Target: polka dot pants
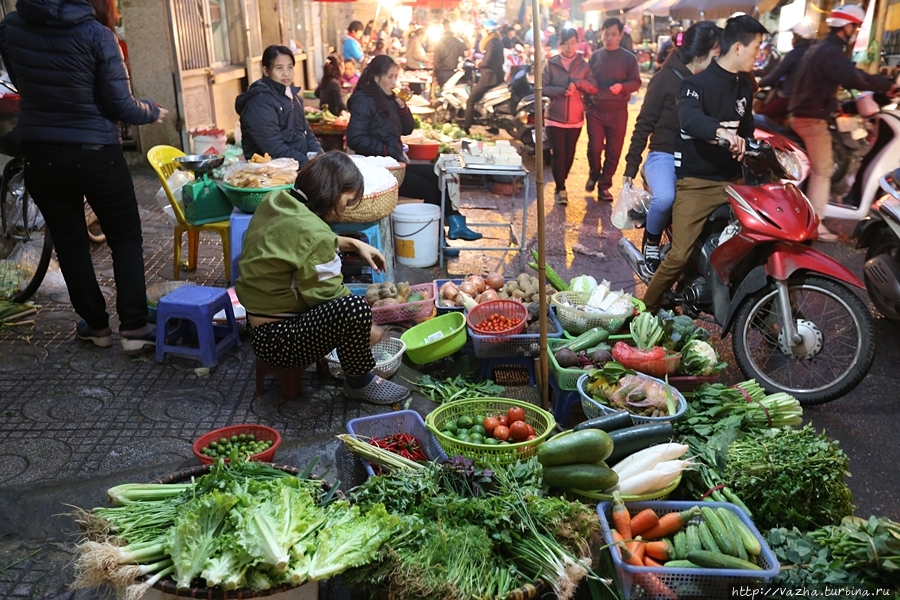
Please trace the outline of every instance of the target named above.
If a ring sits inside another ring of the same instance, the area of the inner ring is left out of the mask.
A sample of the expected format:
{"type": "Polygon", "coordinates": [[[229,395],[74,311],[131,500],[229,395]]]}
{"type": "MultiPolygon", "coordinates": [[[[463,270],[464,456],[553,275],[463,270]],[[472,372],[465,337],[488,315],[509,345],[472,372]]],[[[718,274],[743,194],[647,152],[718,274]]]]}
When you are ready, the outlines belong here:
{"type": "Polygon", "coordinates": [[[369,343],[372,320],[371,308],[362,296],[349,295],[326,302],[299,316],[268,323],[251,329],[251,344],[257,358],[271,365],[289,369],[311,364],[324,357],[336,348],[343,371],[351,376],[362,375],[374,369],[375,363],[369,343]]]}

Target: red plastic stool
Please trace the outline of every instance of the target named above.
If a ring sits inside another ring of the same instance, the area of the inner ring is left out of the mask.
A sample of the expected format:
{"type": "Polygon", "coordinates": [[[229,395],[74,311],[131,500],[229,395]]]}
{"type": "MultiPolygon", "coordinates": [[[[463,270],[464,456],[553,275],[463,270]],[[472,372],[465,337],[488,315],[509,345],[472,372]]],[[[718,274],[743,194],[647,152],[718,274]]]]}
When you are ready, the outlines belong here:
{"type": "MultiPolygon", "coordinates": [[[[257,358],[255,362],[256,395],[261,395],[264,391],[265,380],[266,376],[271,375],[277,378],[281,387],[283,400],[290,400],[299,396],[302,391],[302,376],[310,365],[306,365],[291,369],[283,368],[271,365],[257,358]]],[[[323,358],[316,362],[317,374],[322,375],[327,374],[328,370],[323,358]]]]}

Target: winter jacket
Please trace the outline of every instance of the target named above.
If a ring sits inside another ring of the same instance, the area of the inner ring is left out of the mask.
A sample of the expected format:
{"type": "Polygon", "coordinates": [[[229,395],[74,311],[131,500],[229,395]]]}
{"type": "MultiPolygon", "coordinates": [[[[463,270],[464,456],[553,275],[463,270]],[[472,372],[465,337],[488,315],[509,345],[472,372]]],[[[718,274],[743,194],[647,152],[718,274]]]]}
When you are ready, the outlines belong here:
{"type": "Polygon", "coordinates": [[[352,59],[359,63],[363,62],[364,56],[359,40],[345,33],[342,45],[342,55],[344,59],[352,59]]]}
{"type": "Polygon", "coordinates": [[[795,88],[800,72],[803,57],[812,44],[812,40],[802,40],[799,45],[794,48],[784,56],[773,70],[759,81],[759,87],[763,88],[775,86],[779,87],[782,97],[791,97],[795,88]]]}
{"type": "Polygon", "coordinates": [[[418,69],[423,67],[427,59],[427,55],[423,46],[421,38],[417,35],[409,39],[406,55],[409,67],[418,69]]]}
{"type": "Polygon", "coordinates": [[[437,43],[434,53],[434,72],[447,71],[455,71],[458,65],[459,59],[465,55],[465,43],[450,32],[446,30],[437,43]]]}
{"type": "Polygon", "coordinates": [[[369,156],[389,156],[399,161],[405,161],[401,136],[412,134],[415,124],[408,106],[401,110],[397,104],[393,95],[385,97],[388,114],[384,115],[379,112],[376,100],[372,93],[383,93],[379,88],[371,92],[358,89],[347,103],[351,114],[346,135],[348,148],[358,154],[369,156]]]}
{"type": "Polygon", "coordinates": [[[623,49],[619,48],[613,51],[602,49],[593,53],[590,58],[589,64],[598,88],[598,93],[590,98],[593,106],[600,110],[627,107],[631,94],[641,88],[641,81],[639,67],[634,54],[623,49]],[[623,86],[619,94],[613,94],[609,88],[618,82],[623,86]]]}
{"type": "Polygon", "coordinates": [[[800,72],[789,106],[789,111],[796,117],[826,120],[830,118],[837,108],[835,95],[839,86],[849,89],[879,91],[887,91],[892,85],[892,80],[880,75],[869,75],[858,69],[844,53],[845,43],[836,34],[830,34],[812,47],[805,54],[801,63],[800,72]]]}
{"type": "Polygon", "coordinates": [[[548,61],[543,72],[543,93],[550,98],[550,104],[546,116],[547,120],[559,123],[572,124],[584,122],[584,107],[583,94],[592,95],[598,91],[588,64],[580,55],[576,55],[571,63],[568,72],[563,65],[561,55],[556,55],[548,61]],[[567,91],[570,84],[574,84],[577,91],[567,96],[567,91]]]}
{"type": "Polygon", "coordinates": [[[502,81],[502,75],[504,59],[503,48],[499,35],[495,33],[492,33],[481,41],[481,46],[483,53],[479,67],[483,78],[486,75],[500,76],[502,81]]]}
{"type": "Polygon", "coordinates": [[[240,263],[240,276],[235,285],[238,298],[247,311],[258,315],[283,316],[303,313],[329,301],[349,294],[341,273],[341,261],[337,253],[338,238],[331,228],[291,194],[292,189],[266,195],[253,215],[244,239],[240,263]]]}
{"type": "Polygon", "coordinates": [[[753,85],[747,77],[727,71],[714,61],[705,71],[684,80],[679,87],[678,104],[679,120],[681,131],[675,142],[675,162],[677,179],[689,177],[717,181],[730,181],[742,176],[742,167],[729,150],[710,143],[716,139],[716,132],[720,127],[742,137],[751,136],[754,130],[754,122],[752,112],[753,85]]]}
{"type": "Polygon", "coordinates": [[[88,0],[18,0],[16,11],[11,13],[0,22],[0,56],[21,96],[17,130],[20,141],[94,145],[121,145],[119,121],[136,125],[154,123],[159,118],[160,108],[150,100],[139,101],[133,97],[123,57],[115,34],[98,20],[88,0]]]}
{"type": "Polygon", "coordinates": [[[239,95],[235,101],[235,110],[240,116],[243,152],[245,157],[250,158],[254,153],[262,155],[267,153],[273,158],[292,158],[298,161],[301,166],[308,162],[307,152],[322,153],[322,148],[310,128],[305,116],[303,104],[298,87],[290,86],[292,97],[288,98],[285,93],[286,87],[270,78],[264,77],[252,83],[247,91],[239,95]]]}
{"type": "Polygon", "coordinates": [[[320,101],[320,106],[327,105],[331,113],[338,115],[346,109],[346,105],[343,99],[343,93],[341,85],[337,79],[330,79],[323,85],[320,82],[320,86],[315,90],[314,94],[320,101]]]}
{"type": "Polygon", "coordinates": [[[637,176],[642,159],[642,155],[649,136],[650,142],[650,151],[674,154],[676,138],[680,131],[678,109],[676,103],[681,82],[694,74],[677,58],[677,54],[673,51],[665,61],[662,67],[650,80],[639,115],[635,125],[626,159],[626,168],[623,176],[633,178],[637,176]]]}

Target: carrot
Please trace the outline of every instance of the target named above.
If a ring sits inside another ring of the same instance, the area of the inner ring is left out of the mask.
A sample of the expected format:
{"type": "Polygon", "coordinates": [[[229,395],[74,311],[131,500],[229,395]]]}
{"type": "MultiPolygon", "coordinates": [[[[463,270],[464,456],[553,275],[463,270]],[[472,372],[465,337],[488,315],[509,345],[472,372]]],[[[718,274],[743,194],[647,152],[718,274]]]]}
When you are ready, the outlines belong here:
{"type": "Polygon", "coordinates": [[[649,508],[640,512],[631,519],[631,532],[633,536],[640,535],[658,525],[659,521],[659,518],[653,510],[649,508]]]}
{"type": "Polygon", "coordinates": [[[673,534],[684,527],[688,521],[700,514],[700,507],[696,506],[686,511],[668,513],[659,518],[659,522],[656,526],[644,532],[642,535],[645,540],[655,540],[673,534]]]}
{"type": "Polygon", "coordinates": [[[630,514],[618,492],[614,492],[614,498],[612,510],[612,519],[616,529],[625,539],[631,539],[633,536],[633,531],[631,525],[631,519],[630,514]]]}
{"type": "Polygon", "coordinates": [[[611,536],[614,541],[612,548],[619,550],[621,556],[621,550],[625,548],[624,539],[621,535],[616,529],[611,529],[611,536]]]}
{"type": "Polygon", "coordinates": [[[627,550],[639,560],[642,561],[645,553],[645,543],[639,538],[629,542],[626,542],[626,546],[627,550]]]}
{"type": "Polygon", "coordinates": [[[652,573],[641,573],[635,578],[642,588],[648,597],[656,598],[666,600],[679,600],[678,595],[664,582],[656,575],[652,573]]]}
{"type": "Polygon", "coordinates": [[[662,540],[663,541],[646,542],[645,555],[657,559],[664,561],[672,560],[674,557],[674,548],[668,541],[662,540]]]}
{"type": "Polygon", "coordinates": [[[664,567],[662,563],[658,562],[649,556],[645,555],[643,560],[644,566],[649,567],[657,568],[664,567]]]}

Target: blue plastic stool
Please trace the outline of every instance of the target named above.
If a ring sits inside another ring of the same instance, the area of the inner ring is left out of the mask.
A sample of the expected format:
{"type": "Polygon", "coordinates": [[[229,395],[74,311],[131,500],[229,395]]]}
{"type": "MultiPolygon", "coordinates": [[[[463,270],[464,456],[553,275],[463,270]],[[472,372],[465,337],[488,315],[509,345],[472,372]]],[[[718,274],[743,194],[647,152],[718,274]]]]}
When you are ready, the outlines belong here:
{"type": "Polygon", "coordinates": [[[338,235],[349,232],[362,233],[367,237],[369,244],[379,250],[385,257],[387,265],[385,270],[381,273],[372,272],[372,283],[394,282],[394,260],[393,243],[390,216],[379,221],[366,223],[329,223],[330,228],[338,235]]]}
{"type": "Polygon", "coordinates": [[[243,241],[253,215],[234,208],[230,217],[230,234],[231,238],[230,245],[231,279],[228,285],[234,285],[239,275],[239,263],[242,251],[243,241]]]}
{"type": "Polygon", "coordinates": [[[230,297],[226,289],[202,286],[184,286],[167,294],[160,299],[157,309],[157,330],[156,361],[161,362],[166,354],[170,354],[200,360],[203,367],[212,367],[216,365],[221,354],[227,349],[240,346],[240,337],[230,297]],[[188,337],[194,328],[196,331],[198,347],[175,345],[178,341],[188,337]],[[213,316],[221,310],[225,310],[228,326],[221,326],[213,324],[213,316]],[[177,320],[177,324],[170,329],[168,324],[172,320],[177,320]]]}
{"type": "Polygon", "coordinates": [[[578,390],[570,391],[561,389],[552,371],[549,376],[549,384],[554,393],[555,398],[553,412],[557,424],[564,428],[567,427],[572,406],[579,402],[581,398],[580,394],[578,390]]]}
{"type": "Polygon", "coordinates": [[[506,358],[480,358],[480,375],[482,379],[493,379],[493,372],[497,366],[506,365],[511,365],[523,367],[527,369],[529,376],[529,385],[535,386],[535,380],[534,359],[530,357],[510,357],[506,358]]]}

